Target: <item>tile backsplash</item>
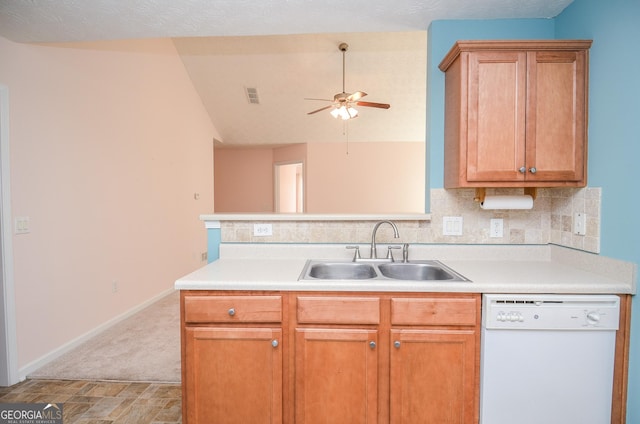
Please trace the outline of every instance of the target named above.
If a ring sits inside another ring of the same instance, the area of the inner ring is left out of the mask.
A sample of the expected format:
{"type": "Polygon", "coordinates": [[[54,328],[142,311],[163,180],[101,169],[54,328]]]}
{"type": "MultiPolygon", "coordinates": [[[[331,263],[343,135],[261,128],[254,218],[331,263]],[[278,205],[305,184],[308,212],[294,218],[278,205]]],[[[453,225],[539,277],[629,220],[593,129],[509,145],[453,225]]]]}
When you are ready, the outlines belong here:
{"type": "MultiPolygon", "coordinates": [[[[537,190],[537,196],[533,203],[533,208],[529,210],[483,210],[478,203],[474,201],[475,189],[459,189],[453,190],[435,189],[431,190],[431,242],[443,243],[490,244],[544,244],[551,243],[596,253],[600,251],[600,212],[601,188],[551,188],[537,190]],[[443,216],[461,216],[463,220],[463,236],[442,236],[443,216]],[[582,213],[586,215],[586,235],[573,235],[573,221],[575,213],[582,213]],[[491,218],[503,219],[503,238],[493,238],[489,236],[491,218]]],[[[510,195],[523,194],[523,189],[487,189],[487,195],[510,195]]]]}
{"type": "MultiPolygon", "coordinates": [[[[551,243],[595,253],[600,252],[600,218],[601,188],[552,188],[538,189],[533,208],[529,210],[483,210],[475,200],[475,189],[434,189],[430,190],[431,208],[431,221],[395,221],[399,229],[401,239],[393,239],[390,226],[384,225],[380,227],[377,238],[378,242],[476,244],[544,244],[551,243]],[[443,236],[443,218],[448,216],[463,217],[463,230],[460,236],[443,236]],[[573,220],[576,213],[586,214],[586,236],[573,234],[573,220]],[[493,238],[489,236],[491,218],[503,219],[503,237],[493,238]]],[[[253,221],[221,221],[222,242],[244,242],[347,243],[370,243],[374,221],[271,221],[274,235],[265,237],[253,236],[253,221]]],[[[487,195],[505,195],[522,194],[522,189],[487,189],[487,195]]]]}

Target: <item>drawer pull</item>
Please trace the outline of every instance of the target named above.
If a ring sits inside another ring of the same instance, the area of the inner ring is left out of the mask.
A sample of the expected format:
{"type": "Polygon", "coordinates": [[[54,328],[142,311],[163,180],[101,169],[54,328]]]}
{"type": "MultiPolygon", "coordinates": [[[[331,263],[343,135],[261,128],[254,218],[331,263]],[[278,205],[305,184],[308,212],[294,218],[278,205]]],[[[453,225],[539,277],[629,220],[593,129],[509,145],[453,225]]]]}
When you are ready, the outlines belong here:
{"type": "Polygon", "coordinates": [[[401,342],[396,340],[394,343],[394,347],[396,348],[400,348],[401,344],[401,342]]]}
{"type": "Polygon", "coordinates": [[[278,347],[279,343],[277,339],[273,339],[271,343],[274,348],[278,347]]]}
{"type": "Polygon", "coordinates": [[[229,316],[233,316],[232,317],[234,316],[236,312],[234,308],[230,308],[228,311],[229,316]]]}
{"type": "Polygon", "coordinates": [[[376,342],[374,341],[370,341],[369,345],[371,349],[375,349],[376,347],[376,342]]]}

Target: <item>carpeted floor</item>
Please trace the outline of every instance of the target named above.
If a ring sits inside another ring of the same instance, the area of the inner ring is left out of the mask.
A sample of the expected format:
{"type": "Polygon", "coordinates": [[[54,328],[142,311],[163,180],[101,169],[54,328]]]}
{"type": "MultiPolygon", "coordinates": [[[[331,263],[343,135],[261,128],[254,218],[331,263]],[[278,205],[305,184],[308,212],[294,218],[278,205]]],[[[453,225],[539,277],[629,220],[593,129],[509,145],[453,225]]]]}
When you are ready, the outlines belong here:
{"type": "Polygon", "coordinates": [[[157,382],[179,383],[181,380],[179,314],[179,292],[176,291],[154,303],[148,307],[105,331],[36,371],[27,377],[34,379],[102,380],[108,381],[157,382]]]}

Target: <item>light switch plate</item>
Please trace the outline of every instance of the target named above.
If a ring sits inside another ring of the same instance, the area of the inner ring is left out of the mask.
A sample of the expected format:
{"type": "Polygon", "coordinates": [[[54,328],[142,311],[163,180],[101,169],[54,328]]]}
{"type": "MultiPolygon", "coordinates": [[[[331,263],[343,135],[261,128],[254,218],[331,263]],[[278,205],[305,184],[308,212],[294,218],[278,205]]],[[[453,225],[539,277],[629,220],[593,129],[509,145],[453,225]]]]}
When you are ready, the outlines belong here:
{"type": "Polygon", "coordinates": [[[15,234],[26,234],[30,232],[30,220],[28,216],[23,216],[19,217],[15,217],[15,234]]]}
{"type": "Polygon", "coordinates": [[[463,234],[463,217],[443,217],[443,235],[447,235],[460,236],[463,234]]]}

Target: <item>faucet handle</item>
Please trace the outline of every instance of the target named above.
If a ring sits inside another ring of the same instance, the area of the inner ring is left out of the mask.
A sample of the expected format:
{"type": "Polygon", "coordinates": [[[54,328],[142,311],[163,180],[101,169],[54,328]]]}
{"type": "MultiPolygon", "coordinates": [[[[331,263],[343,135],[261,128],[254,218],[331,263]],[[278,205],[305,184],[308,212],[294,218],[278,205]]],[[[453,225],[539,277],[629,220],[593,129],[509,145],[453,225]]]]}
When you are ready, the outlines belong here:
{"type": "Polygon", "coordinates": [[[359,259],[361,259],[360,251],[359,250],[359,246],[355,245],[349,245],[345,247],[348,249],[354,249],[355,251],[353,259],[353,262],[355,262],[359,259]]]}
{"type": "Polygon", "coordinates": [[[392,249],[401,249],[402,247],[398,245],[390,245],[389,244],[386,258],[389,259],[390,259],[391,262],[394,262],[393,254],[392,253],[392,249]]]}

